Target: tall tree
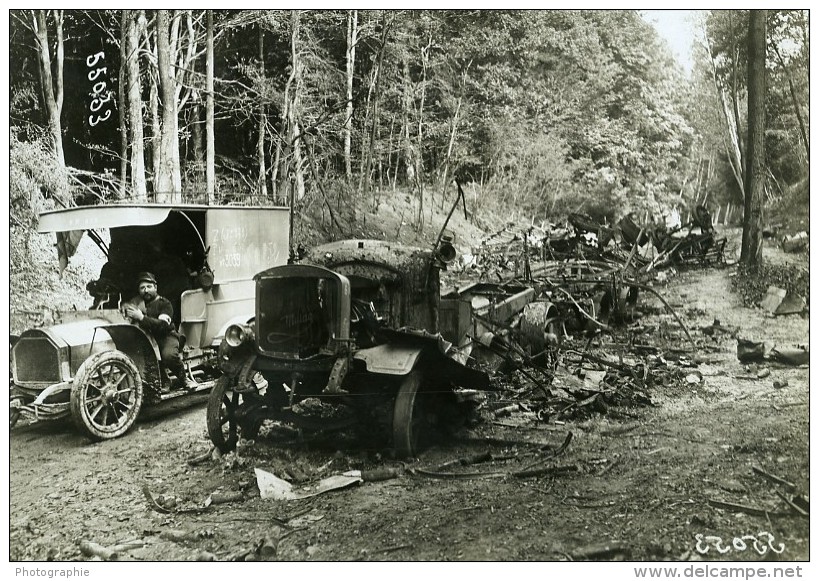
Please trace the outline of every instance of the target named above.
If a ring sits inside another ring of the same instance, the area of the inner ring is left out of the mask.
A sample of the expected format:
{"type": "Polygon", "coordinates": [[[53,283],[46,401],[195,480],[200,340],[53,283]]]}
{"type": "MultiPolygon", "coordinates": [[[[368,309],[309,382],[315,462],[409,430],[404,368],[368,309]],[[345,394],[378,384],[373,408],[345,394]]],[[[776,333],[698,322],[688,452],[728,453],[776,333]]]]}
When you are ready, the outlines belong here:
{"type": "MultiPolygon", "coordinates": [[[[262,199],[267,199],[267,194],[265,152],[265,136],[267,124],[267,119],[264,100],[259,99],[259,115],[258,128],[257,155],[259,167],[258,186],[258,193],[262,199]]],[[[265,70],[264,61],[265,57],[264,48],[264,28],[259,26],[258,33],[260,72],[263,79],[265,70]]]]}
{"type": "Polygon", "coordinates": [[[63,148],[61,116],[64,96],[63,70],[64,62],[63,11],[53,10],[56,32],[56,75],[52,75],[52,64],[47,23],[48,10],[35,10],[33,17],[33,27],[35,34],[38,51],[38,60],[42,93],[45,106],[49,131],[51,135],[52,146],[55,157],[60,166],[65,166],[65,157],[63,148]]]}
{"type": "Polygon", "coordinates": [[[345,62],[346,66],[346,114],[344,124],[344,152],[345,174],[348,181],[352,179],[351,149],[352,137],[352,119],[354,111],[353,96],[353,92],[355,68],[356,48],[358,41],[358,10],[348,10],[347,15],[346,56],[345,62]]]}
{"type": "Polygon", "coordinates": [[[282,132],[286,140],[283,146],[283,177],[285,181],[291,208],[295,201],[303,198],[305,193],[304,172],[302,155],[301,124],[300,113],[304,70],[300,57],[300,14],[299,10],[292,10],[290,22],[290,74],[287,80],[284,95],[283,123],[286,130],[282,132]]]}
{"type": "Polygon", "coordinates": [[[139,57],[139,48],[140,28],[145,26],[144,10],[123,10],[123,18],[125,26],[125,56],[124,67],[126,71],[125,77],[127,89],[128,115],[127,114],[130,140],[130,159],[132,196],[138,200],[145,200],[147,196],[147,191],[145,170],[141,80],[139,57]]]}
{"type": "Polygon", "coordinates": [[[751,10],[749,16],[747,81],[748,97],[748,144],[746,176],[748,180],[745,195],[743,230],[740,261],[748,266],[755,266],[761,262],[763,240],[762,236],[763,204],[766,171],[765,158],[765,111],[766,77],[766,10],[751,10]]]}
{"type": "Polygon", "coordinates": [[[168,10],[158,10],[156,16],[157,71],[159,79],[159,88],[161,99],[161,118],[159,148],[159,164],[155,187],[157,201],[173,203],[181,199],[181,176],[177,181],[178,169],[174,167],[174,155],[175,143],[177,139],[176,88],[175,77],[172,70],[172,57],[170,37],[171,33],[170,18],[168,10]]]}
{"type": "Polygon", "coordinates": [[[207,14],[206,61],[206,86],[205,91],[206,99],[206,186],[208,203],[212,204],[215,200],[215,144],[214,121],[214,49],[213,16],[212,10],[208,9],[207,14]]]}

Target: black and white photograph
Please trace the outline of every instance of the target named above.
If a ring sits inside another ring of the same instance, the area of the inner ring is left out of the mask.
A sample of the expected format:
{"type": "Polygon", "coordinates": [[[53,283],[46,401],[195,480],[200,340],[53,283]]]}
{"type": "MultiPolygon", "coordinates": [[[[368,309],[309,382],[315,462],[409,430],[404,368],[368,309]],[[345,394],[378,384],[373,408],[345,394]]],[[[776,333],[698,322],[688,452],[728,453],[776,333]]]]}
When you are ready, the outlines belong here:
{"type": "Polygon", "coordinates": [[[448,575],[604,575],[612,579],[807,577],[811,569],[810,516],[809,9],[479,8],[475,5],[452,8],[9,8],[3,20],[8,37],[8,303],[10,393],[8,455],[8,572],[15,578],[225,574],[259,572],[245,562],[276,562],[264,575],[301,574],[307,563],[351,564],[354,570],[308,569],[315,574],[380,578],[398,570],[372,564],[434,564],[448,575]]]}

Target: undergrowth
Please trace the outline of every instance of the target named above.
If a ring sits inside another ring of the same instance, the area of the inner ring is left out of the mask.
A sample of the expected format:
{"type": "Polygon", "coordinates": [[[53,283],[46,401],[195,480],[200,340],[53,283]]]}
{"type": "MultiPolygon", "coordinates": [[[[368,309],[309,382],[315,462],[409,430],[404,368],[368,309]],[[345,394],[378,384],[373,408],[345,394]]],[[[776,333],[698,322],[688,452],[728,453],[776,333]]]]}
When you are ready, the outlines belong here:
{"type": "Polygon", "coordinates": [[[742,297],[745,306],[752,306],[758,304],[764,297],[769,286],[775,286],[787,290],[789,294],[793,294],[804,297],[809,305],[809,288],[810,284],[809,271],[806,267],[795,264],[777,264],[763,263],[755,267],[749,267],[743,264],[738,265],[737,276],[731,279],[732,290],[742,297]]]}

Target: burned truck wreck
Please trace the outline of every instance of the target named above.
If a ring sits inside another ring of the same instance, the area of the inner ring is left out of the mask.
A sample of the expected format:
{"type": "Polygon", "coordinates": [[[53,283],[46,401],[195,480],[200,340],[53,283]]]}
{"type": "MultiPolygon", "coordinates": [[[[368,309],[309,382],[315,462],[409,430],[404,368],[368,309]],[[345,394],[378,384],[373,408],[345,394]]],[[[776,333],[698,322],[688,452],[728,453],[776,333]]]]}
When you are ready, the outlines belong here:
{"type": "Polygon", "coordinates": [[[441,299],[439,273],[455,255],[455,248],[445,241],[433,249],[420,249],[376,240],[348,240],[315,247],[298,263],[271,268],[255,275],[256,314],[252,324],[235,324],[227,329],[218,356],[223,376],[211,392],[207,412],[209,438],[222,452],[234,449],[239,438],[254,438],[265,420],[283,421],[307,428],[315,425],[315,419],[298,413],[298,403],[313,399],[345,410],[331,419],[321,419],[319,428],[345,427],[355,423],[384,423],[397,456],[412,456],[428,444],[430,438],[447,425],[457,409],[458,389],[485,390],[490,388],[488,373],[466,364],[472,347],[467,328],[451,313],[469,312],[469,304],[460,299],[441,299]]]}

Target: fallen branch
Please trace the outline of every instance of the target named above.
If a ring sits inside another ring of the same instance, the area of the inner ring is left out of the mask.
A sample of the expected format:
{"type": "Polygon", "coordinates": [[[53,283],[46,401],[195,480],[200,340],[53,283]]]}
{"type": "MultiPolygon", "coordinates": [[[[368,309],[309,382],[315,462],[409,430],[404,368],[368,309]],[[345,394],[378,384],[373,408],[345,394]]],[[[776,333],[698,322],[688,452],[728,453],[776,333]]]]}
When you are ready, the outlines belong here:
{"type": "Polygon", "coordinates": [[[506,472],[466,472],[462,473],[440,472],[416,468],[413,469],[409,469],[410,473],[417,474],[431,478],[440,479],[458,479],[481,478],[491,478],[504,477],[509,474],[506,472]]]}
{"type": "Polygon", "coordinates": [[[708,504],[716,508],[744,513],[753,516],[761,516],[766,518],[786,516],[789,514],[785,513],[748,506],[720,501],[712,499],[707,499],[708,504]]]}
{"type": "Polygon", "coordinates": [[[143,548],[147,543],[142,539],[138,539],[136,540],[119,543],[108,549],[116,553],[120,553],[139,548],[143,548]]]}
{"type": "Polygon", "coordinates": [[[495,459],[491,453],[487,451],[470,457],[460,458],[446,462],[438,466],[435,470],[444,470],[453,466],[465,466],[490,461],[495,459]]]}
{"type": "MultiPolygon", "coordinates": [[[[514,440],[488,437],[482,438],[460,437],[461,438],[455,437],[454,440],[461,443],[480,443],[508,447],[520,446],[537,447],[545,446],[543,442],[537,442],[521,440],[514,440]]],[[[494,424],[512,428],[519,429],[520,426],[507,424],[503,424],[496,422],[491,422],[494,424]]]]}
{"type": "Polygon", "coordinates": [[[167,514],[176,513],[200,513],[205,509],[199,508],[180,508],[168,509],[157,502],[150,491],[147,484],[142,487],[143,493],[147,500],[149,507],[161,513],[167,514]]]}
{"type": "Polygon", "coordinates": [[[168,529],[161,532],[159,536],[161,539],[173,542],[181,542],[190,541],[194,539],[196,535],[192,532],[180,529],[168,529]]]}
{"type": "Polygon", "coordinates": [[[566,466],[562,466],[546,467],[528,470],[524,470],[512,473],[512,476],[519,478],[547,475],[559,475],[577,471],[578,469],[577,465],[568,465],[566,466]]]}
{"type": "Polygon", "coordinates": [[[79,540],[79,548],[84,555],[91,557],[99,557],[106,561],[117,561],[119,556],[117,552],[91,541],[85,539],[79,540]]]}
{"type": "Polygon", "coordinates": [[[207,507],[213,504],[222,504],[240,501],[244,499],[242,492],[234,491],[236,492],[227,492],[223,493],[215,492],[208,496],[208,497],[204,502],[204,506],[207,507]]]}
{"type": "MultiPolygon", "coordinates": [[[[562,444],[548,457],[539,459],[539,460],[526,466],[518,472],[523,473],[531,471],[545,462],[552,460],[564,452],[572,440],[573,436],[573,432],[568,432],[562,444]]],[[[548,449],[548,445],[541,448],[541,450],[548,449]]]]}
{"type": "Polygon", "coordinates": [[[779,477],[769,473],[757,466],[752,466],[753,472],[776,484],[783,485],[789,492],[793,492],[796,488],[795,484],[794,484],[779,477]]]}
{"type": "Polygon", "coordinates": [[[643,426],[643,424],[636,423],[628,426],[624,426],[622,427],[609,430],[604,430],[600,432],[600,436],[610,436],[621,435],[632,431],[643,426]]]}
{"type": "Polygon", "coordinates": [[[573,551],[571,556],[575,559],[583,559],[608,558],[610,561],[612,557],[619,554],[627,558],[630,554],[630,549],[623,543],[617,541],[592,545],[573,551]]]}
{"type": "Polygon", "coordinates": [[[208,451],[200,455],[191,457],[187,459],[187,463],[192,466],[195,466],[203,463],[211,458],[214,447],[211,447],[208,451]]]}
{"type": "Polygon", "coordinates": [[[373,552],[373,554],[381,554],[388,553],[400,550],[406,548],[411,548],[415,545],[411,544],[407,544],[397,545],[381,549],[373,552]]]}
{"type": "Polygon", "coordinates": [[[143,493],[146,498],[148,502],[149,506],[158,512],[163,513],[169,513],[174,512],[160,505],[155,499],[146,484],[142,488],[143,493]]]}
{"type": "Polygon", "coordinates": [[[797,505],[795,503],[779,490],[776,490],[777,495],[797,514],[803,517],[809,518],[809,513],[797,505]]]}
{"type": "Polygon", "coordinates": [[[656,296],[666,307],[669,310],[683,330],[685,334],[692,346],[693,352],[695,355],[697,352],[697,347],[687,328],[675,311],[660,293],[655,290],[651,286],[631,281],[624,281],[625,284],[650,292],[656,296]]]}

